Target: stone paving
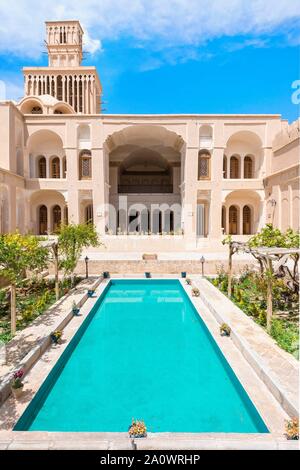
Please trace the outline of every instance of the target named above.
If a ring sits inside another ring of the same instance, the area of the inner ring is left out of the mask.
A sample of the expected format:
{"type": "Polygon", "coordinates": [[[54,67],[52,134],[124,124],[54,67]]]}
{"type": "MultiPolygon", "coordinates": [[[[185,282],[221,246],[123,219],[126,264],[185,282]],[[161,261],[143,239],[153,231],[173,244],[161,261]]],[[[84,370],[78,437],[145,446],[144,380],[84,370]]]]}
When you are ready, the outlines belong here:
{"type": "Polygon", "coordinates": [[[18,368],[23,368],[26,372],[49,346],[50,342],[50,333],[57,329],[61,329],[73,318],[72,309],[73,302],[79,305],[83,304],[87,298],[87,289],[97,285],[100,281],[100,277],[90,277],[89,279],[85,279],[67,294],[53,305],[43,314],[36,319],[26,328],[17,332],[15,336],[10,342],[6,344],[6,365],[0,366],[0,404],[6,397],[3,391],[3,387],[11,378],[12,371],[18,368]]]}

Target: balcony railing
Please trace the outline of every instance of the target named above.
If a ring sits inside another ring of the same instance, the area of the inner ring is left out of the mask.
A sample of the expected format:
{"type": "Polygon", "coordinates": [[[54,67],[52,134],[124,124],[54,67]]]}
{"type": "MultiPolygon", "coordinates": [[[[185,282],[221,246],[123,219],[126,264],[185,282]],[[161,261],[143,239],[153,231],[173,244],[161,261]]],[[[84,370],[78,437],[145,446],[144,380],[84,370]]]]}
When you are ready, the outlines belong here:
{"type": "Polygon", "coordinates": [[[150,194],[157,193],[172,193],[173,191],[173,186],[171,185],[118,185],[118,192],[121,193],[141,193],[145,194],[146,193],[150,194]]]}

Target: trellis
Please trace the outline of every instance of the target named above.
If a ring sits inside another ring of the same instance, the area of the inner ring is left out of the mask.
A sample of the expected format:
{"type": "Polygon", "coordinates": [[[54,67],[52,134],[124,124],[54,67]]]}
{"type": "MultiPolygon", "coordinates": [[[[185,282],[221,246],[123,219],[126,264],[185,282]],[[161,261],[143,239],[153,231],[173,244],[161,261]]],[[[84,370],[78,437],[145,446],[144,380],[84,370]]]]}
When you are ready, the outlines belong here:
{"type": "Polygon", "coordinates": [[[235,241],[229,241],[228,281],[228,296],[230,299],[232,292],[232,259],[234,254],[240,252],[249,253],[257,259],[261,268],[261,273],[265,269],[267,280],[267,331],[269,332],[271,328],[271,323],[273,315],[273,291],[272,289],[274,276],[280,272],[291,277],[293,283],[299,288],[298,266],[298,262],[300,255],[300,248],[251,247],[246,243],[235,241]],[[294,271],[292,274],[286,263],[291,256],[292,255],[296,255],[294,267],[294,271]]]}

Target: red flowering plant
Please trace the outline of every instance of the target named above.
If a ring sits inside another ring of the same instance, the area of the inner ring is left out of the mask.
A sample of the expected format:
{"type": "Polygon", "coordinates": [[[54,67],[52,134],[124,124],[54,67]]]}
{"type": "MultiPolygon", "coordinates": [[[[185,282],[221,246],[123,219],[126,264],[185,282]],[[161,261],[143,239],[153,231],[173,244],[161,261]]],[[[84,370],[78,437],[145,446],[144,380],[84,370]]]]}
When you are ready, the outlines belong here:
{"type": "Polygon", "coordinates": [[[24,373],[23,369],[20,369],[14,373],[11,385],[12,388],[17,389],[22,388],[24,384],[23,384],[21,380],[24,374],[24,373]]]}

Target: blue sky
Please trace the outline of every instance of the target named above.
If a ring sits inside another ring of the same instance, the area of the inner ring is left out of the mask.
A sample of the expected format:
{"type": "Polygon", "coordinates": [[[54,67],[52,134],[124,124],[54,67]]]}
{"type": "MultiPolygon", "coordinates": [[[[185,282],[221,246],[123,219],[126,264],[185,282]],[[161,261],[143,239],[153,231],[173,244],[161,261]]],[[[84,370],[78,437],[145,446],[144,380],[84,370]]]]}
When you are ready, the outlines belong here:
{"type": "Polygon", "coordinates": [[[64,0],[55,5],[45,6],[34,0],[18,0],[12,5],[0,0],[0,17],[4,18],[0,29],[0,79],[6,83],[7,97],[18,100],[22,95],[22,81],[21,66],[26,65],[46,65],[47,57],[43,54],[44,24],[45,19],[79,18],[86,30],[85,41],[86,57],[84,64],[96,65],[103,85],[103,96],[105,112],[112,113],[279,113],[290,122],[299,116],[299,107],[291,102],[292,83],[299,78],[300,0],[277,0],[276,4],[268,0],[254,0],[250,2],[242,0],[155,0],[151,2],[143,0],[89,0],[85,2],[64,0]]]}

